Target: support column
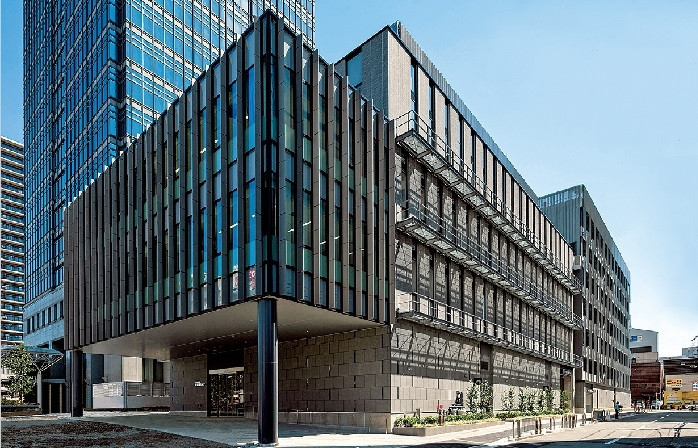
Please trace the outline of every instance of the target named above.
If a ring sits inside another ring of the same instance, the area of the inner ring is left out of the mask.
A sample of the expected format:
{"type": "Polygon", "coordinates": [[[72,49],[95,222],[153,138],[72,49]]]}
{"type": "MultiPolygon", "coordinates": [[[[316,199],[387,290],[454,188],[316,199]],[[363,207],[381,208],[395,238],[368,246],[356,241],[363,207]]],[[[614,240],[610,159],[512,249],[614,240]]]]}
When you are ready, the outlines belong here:
{"type": "Polygon", "coordinates": [[[81,417],[83,414],[83,399],[84,391],[83,368],[83,354],[82,350],[73,350],[69,352],[70,354],[70,389],[71,417],[81,417]]]}
{"type": "Polygon", "coordinates": [[[262,445],[278,445],[278,345],[277,322],[277,307],[276,299],[266,297],[258,301],[258,428],[258,442],[262,445]]]}

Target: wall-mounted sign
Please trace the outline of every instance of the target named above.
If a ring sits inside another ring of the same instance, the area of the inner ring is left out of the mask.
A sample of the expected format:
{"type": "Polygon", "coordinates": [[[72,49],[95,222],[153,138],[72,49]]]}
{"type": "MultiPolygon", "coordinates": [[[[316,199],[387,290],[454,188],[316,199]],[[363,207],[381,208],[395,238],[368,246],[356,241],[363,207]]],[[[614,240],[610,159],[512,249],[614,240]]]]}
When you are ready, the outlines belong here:
{"type": "Polygon", "coordinates": [[[692,384],[692,391],[698,391],[698,381],[693,381],[692,384]]]}
{"type": "Polygon", "coordinates": [[[667,379],[666,382],[666,387],[669,388],[679,388],[679,390],[682,386],[682,379],[678,378],[680,379],[667,379]]]}
{"type": "Polygon", "coordinates": [[[205,383],[204,382],[196,381],[194,384],[195,387],[204,387],[205,385],[205,383]]]}

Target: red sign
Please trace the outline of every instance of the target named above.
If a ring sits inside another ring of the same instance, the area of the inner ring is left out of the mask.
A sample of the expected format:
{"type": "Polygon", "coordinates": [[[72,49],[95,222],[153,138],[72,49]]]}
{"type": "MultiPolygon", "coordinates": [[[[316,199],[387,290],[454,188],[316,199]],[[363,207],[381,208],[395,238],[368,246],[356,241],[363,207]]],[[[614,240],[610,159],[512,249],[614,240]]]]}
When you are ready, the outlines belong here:
{"type": "Polygon", "coordinates": [[[248,273],[249,290],[254,292],[256,285],[256,269],[252,268],[248,273]]]}

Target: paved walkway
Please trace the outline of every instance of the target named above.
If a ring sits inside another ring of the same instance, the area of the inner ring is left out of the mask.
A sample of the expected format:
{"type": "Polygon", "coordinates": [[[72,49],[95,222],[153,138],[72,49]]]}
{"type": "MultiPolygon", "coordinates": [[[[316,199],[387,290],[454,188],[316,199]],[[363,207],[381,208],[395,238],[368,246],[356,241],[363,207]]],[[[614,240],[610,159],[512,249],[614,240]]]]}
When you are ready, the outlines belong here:
{"type": "MultiPolygon", "coordinates": [[[[73,419],[67,414],[57,414],[21,417],[3,417],[2,421],[12,421],[22,426],[39,424],[84,421],[117,424],[140,429],[157,431],[235,446],[255,442],[257,438],[257,422],[241,418],[229,417],[206,417],[204,413],[188,414],[161,412],[129,412],[85,411],[83,418],[73,419]]],[[[424,445],[433,446],[497,446],[511,444],[512,423],[507,422],[487,427],[426,437],[406,436],[387,434],[366,428],[340,427],[327,427],[289,424],[279,423],[279,447],[356,447],[360,446],[390,448],[424,445]]],[[[624,413],[624,418],[632,413],[624,413]]]]}
{"type": "MultiPolygon", "coordinates": [[[[499,425],[473,430],[450,433],[427,437],[404,436],[374,432],[370,433],[367,428],[329,427],[283,424],[279,423],[279,447],[351,447],[365,446],[389,448],[390,447],[402,447],[441,442],[461,438],[473,438],[487,442],[502,438],[502,434],[510,434],[512,424],[504,422],[499,425]],[[488,435],[496,436],[493,440],[489,440],[488,435]]],[[[257,421],[231,417],[210,418],[203,415],[186,415],[164,412],[86,412],[83,420],[113,423],[138,428],[155,430],[233,445],[253,442],[257,440],[257,421]]]]}

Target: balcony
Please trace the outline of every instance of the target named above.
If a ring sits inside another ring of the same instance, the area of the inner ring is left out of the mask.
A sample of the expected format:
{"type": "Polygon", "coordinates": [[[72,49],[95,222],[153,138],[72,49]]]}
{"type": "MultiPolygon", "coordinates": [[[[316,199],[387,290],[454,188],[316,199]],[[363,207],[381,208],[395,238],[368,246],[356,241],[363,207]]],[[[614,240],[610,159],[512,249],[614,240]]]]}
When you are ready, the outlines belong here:
{"type": "Polygon", "coordinates": [[[412,111],[395,119],[396,142],[451,187],[465,200],[491,221],[500,231],[506,235],[528,254],[533,259],[546,268],[563,284],[575,294],[581,293],[581,283],[559,260],[554,257],[552,252],[513,212],[460,158],[428,125],[412,111]]]}
{"type": "Polygon", "coordinates": [[[446,256],[465,266],[470,270],[483,277],[571,328],[582,329],[584,324],[581,316],[575,314],[571,308],[561,303],[519,272],[516,268],[471,237],[465,232],[445,220],[440,219],[435,212],[424,205],[411,201],[396,204],[396,229],[416,238],[446,256]]]}
{"type": "Polygon", "coordinates": [[[581,358],[568,351],[494,323],[416,293],[412,293],[407,299],[396,303],[397,313],[398,318],[450,332],[508,349],[534,356],[572,367],[581,367],[581,358]]]}

